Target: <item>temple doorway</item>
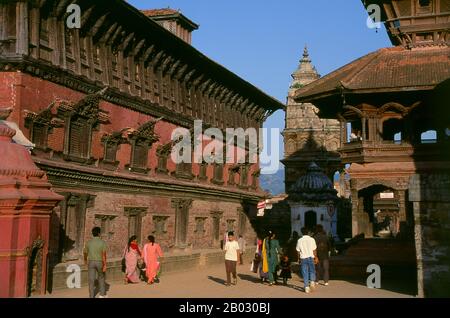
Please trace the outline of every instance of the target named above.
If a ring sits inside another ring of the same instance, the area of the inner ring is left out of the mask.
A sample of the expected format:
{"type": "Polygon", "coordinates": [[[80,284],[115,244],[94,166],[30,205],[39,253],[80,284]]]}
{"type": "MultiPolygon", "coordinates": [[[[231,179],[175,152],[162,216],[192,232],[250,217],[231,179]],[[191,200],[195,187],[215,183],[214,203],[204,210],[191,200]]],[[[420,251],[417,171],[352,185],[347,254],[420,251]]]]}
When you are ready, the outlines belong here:
{"type": "Polygon", "coordinates": [[[317,225],[317,213],[314,211],[307,211],[305,214],[305,227],[311,230],[314,230],[316,225],[317,225]]]}
{"type": "Polygon", "coordinates": [[[368,221],[366,225],[365,237],[393,238],[398,235],[400,228],[400,221],[399,210],[400,204],[397,191],[383,185],[374,185],[367,188],[360,190],[358,194],[361,205],[360,207],[366,215],[368,221]]]}

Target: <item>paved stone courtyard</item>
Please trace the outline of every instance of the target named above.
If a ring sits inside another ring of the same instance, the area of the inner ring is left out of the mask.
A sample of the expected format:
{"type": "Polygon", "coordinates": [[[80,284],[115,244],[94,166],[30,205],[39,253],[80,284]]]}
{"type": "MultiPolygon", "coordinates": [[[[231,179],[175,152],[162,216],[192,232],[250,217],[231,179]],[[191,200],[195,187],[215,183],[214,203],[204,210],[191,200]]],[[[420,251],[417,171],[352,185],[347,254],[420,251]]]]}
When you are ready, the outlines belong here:
{"type": "MultiPolygon", "coordinates": [[[[119,282],[110,283],[108,295],[111,298],[337,298],[402,298],[413,297],[404,283],[382,282],[382,289],[377,290],[368,288],[360,283],[355,283],[339,280],[331,280],[329,286],[320,285],[310,294],[304,293],[302,280],[297,274],[293,273],[293,278],[288,282],[288,286],[279,285],[271,286],[261,284],[258,276],[249,270],[250,265],[238,265],[238,274],[239,278],[237,286],[224,286],[225,272],[224,266],[214,266],[193,271],[163,274],[159,284],[149,285],[143,283],[132,285],[125,285],[119,282]]],[[[56,291],[44,297],[69,298],[82,298],[88,296],[88,289],[85,287],[80,289],[56,291]]]]}

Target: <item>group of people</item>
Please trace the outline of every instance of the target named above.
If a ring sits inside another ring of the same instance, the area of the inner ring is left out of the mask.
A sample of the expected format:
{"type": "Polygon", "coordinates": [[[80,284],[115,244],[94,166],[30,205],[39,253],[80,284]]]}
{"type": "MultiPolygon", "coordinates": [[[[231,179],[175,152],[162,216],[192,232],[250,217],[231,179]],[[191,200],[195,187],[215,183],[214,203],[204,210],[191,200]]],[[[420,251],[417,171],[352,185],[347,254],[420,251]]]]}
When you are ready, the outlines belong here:
{"type": "Polygon", "coordinates": [[[147,237],[148,241],[144,246],[142,253],[139,247],[137,240],[137,236],[131,236],[123,253],[123,270],[125,273],[124,284],[133,283],[139,283],[142,279],[150,285],[154,283],[159,283],[159,279],[157,276],[160,269],[160,265],[159,258],[163,256],[161,248],[159,244],[155,242],[155,237],[151,235],[147,237]]]}
{"type": "Polygon", "coordinates": [[[331,250],[331,243],[324,230],[322,225],[317,225],[314,232],[306,228],[302,228],[302,237],[300,238],[297,232],[294,232],[285,249],[282,250],[274,232],[269,231],[267,236],[262,240],[258,240],[257,248],[255,253],[255,257],[252,263],[252,271],[259,274],[262,283],[268,283],[270,287],[277,283],[278,278],[282,278],[284,286],[292,276],[291,264],[299,262],[300,266],[300,272],[304,281],[304,291],[308,294],[319,280],[323,280],[324,285],[327,286],[329,282],[329,258],[331,250]]]}
{"type": "MultiPolygon", "coordinates": [[[[125,274],[124,281],[125,284],[132,283],[138,283],[142,280],[146,282],[150,285],[159,282],[158,276],[160,269],[160,265],[159,258],[163,256],[161,248],[159,244],[155,242],[155,237],[150,235],[141,252],[136,236],[129,237],[128,243],[123,252],[122,266],[122,270],[125,274]]],[[[107,265],[106,255],[107,245],[100,237],[101,230],[98,226],[92,229],[93,239],[87,242],[84,251],[84,257],[85,263],[88,267],[88,272],[89,294],[90,298],[94,298],[96,294],[95,289],[95,283],[98,279],[99,298],[107,298],[106,291],[105,274],[107,269],[107,265]]]]}
{"type": "MultiPolygon", "coordinates": [[[[276,284],[279,277],[283,279],[283,285],[287,284],[288,279],[292,278],[291,271],[291,263],[300,262],[301,274],[304,281],[305,292],[309,293],[319,280],[323,280],[325,287],[329,283],[329,259],[331,248],[331,244],[322,226],[317,225],[314,233],[305,227],[301,229],[302,235],[301,239],[295,231],[288,244],[286,249],[282,249],[275,233],[270,230],[264,240],[258,240],[252,267],[253,272],[258,272],[262,282],[268,282],[269,286],[276,284]]],[[[155,237],[150,235],[141,252],[136,236],[130,237],[123,253],[122,269],[125,274],[124,284],[138,283],[142,280],[150,285],[159,282],[158,275],[160,268],[159,258],[163,256],[160,245],[155,242],[155,237]]],[[[92,231],[93,239],[87,242],[84,251],[85,262],[88,266],[89,293],[91,298],[95,297],[95,282],[98,278],[98,285],[101,299],[107,297],[105,280],[107,243],[100,239],[101,228],[95,227],[92,231]]],[[[227,232],[224,246],[225,256],[225,263],[227,280],[225,284],[228,286],[237,284],[237,264],[243,264],[243,254],[245,250],[245,241],[242,236],[235,240],[234,232],[227,232]]]]}

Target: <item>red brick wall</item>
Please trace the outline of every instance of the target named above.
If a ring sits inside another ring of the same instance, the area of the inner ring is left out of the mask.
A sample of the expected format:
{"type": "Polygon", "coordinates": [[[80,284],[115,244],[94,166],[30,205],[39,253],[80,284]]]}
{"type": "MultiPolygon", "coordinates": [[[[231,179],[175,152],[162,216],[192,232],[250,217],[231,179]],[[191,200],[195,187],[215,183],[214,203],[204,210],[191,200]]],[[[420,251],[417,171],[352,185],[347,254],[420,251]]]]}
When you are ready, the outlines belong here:
{"type": "MultiPolygon", "coordinates": [[[[9,119],[19,124],[25,135],[29,138],[29,131],[25,127],[24,110],[32,111],[37,113],[48,106],[53,102],[58,99],[77,102],[85,95],[68,88],[25,74],[18,72],[1,72],[0,77],[0,107],[13,107],[13,112],[9,119]]],[[[99,131],[94,131],[93,135],[91,155],[96,159],[102,158],[104,149],[101,143],[101,138],[104,134],[119,131],[126,127],[137,128],[152,118],[149,116],[105,101],[101,101],[100,108],[108,112],[111,119],[111,123],[106,125],[100,125],[99,131]]],[[[172,132],[177,126],[164,120],[156,124],[155,131],[160,137],[159,142],[155,143],[150,150],[148,158],[148,167],[152,169],[156,168],[157,162],[156,149],[159,144],[164,144],[170,141],[172,132]]],[[[56,151],[63,151],[64,143],[64,128],[54,128],[52,133],[49,136],[48,144],[50,148],[56,151]]],[[[125,165],[129,164],[130,159],[131,145],[124,144],[119,147],[117,154],[117,159],[120,163],[119,168],[124,169],[125,165]]],[[[175,170],[175,164],[171,161],[169,156],[168,164],[168,168],[171,172],[175,170]]],[[[228,180],[228,170],[225,166],[223,177],[226,183],[228,180]]],[[[213,178],[213,167],[208,167],[208,177],[213,178]]],[[[249,184],[251,184],[251,173],[257,169],[257,165],[254,165],[249,174],[249,184]]],[[[193,173],[198,174],[199,170],[198,166],[193,164],[193,173]]],[[[238,181],[238,176],[236,176],[236,184],[238,181]]],[[[52,112],[56,113],[55,108],[52,112]]]]}

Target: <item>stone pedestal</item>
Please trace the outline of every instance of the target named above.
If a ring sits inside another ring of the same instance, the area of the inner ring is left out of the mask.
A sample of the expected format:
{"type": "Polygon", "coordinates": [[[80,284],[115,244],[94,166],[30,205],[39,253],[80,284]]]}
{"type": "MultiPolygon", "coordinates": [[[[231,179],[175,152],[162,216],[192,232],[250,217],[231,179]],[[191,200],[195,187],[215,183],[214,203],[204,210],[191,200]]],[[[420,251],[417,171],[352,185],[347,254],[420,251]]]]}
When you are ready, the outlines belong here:
{"type": "Polygon", "coordinates": [[[12,143],[12,138],[16,132],[0,122],[0,297],[26,297],[32,295],[44,294],[46,287],[47,259],[49,237],[50,215],[52,210],[56,205],[63,198],[52,191],[44,172],[37,168],[33,161],[29,152],[24,146],[12,143]]]}

